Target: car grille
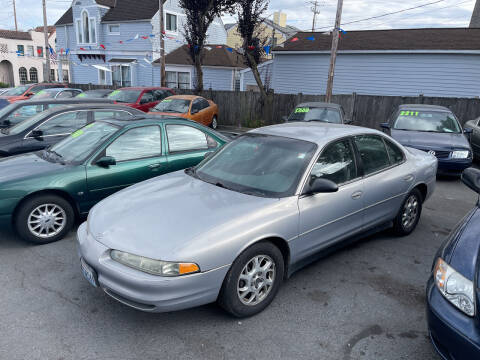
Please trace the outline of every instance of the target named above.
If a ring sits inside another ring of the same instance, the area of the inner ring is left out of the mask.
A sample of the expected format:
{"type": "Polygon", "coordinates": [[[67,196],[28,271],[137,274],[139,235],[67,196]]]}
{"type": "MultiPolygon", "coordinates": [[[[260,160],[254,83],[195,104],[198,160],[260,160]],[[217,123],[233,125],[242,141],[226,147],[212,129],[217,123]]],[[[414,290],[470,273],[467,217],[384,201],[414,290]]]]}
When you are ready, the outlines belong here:
{"type": "MultiPolygon", "coordinates": [[[[446,159],[450,157],[451,152],[449,151],[435,151],[435,156],[439,159],[446,159]]],[[[422,150],[428,153],[433,150],[429,150],[423,149],[422,150]]]]}

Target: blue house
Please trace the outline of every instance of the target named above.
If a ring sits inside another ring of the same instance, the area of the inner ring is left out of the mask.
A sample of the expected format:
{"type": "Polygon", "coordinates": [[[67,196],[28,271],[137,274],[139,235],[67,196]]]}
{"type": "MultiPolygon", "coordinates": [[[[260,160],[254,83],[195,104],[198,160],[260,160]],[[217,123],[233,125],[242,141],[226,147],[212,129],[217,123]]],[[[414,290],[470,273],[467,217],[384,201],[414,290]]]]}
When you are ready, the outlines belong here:
{"type": "MultiPolygon", "coordinates": [[[[480,97],[480,28],[437,28],[433,29],[350,31],[341,36],[336,66],[333,93],[338,94],[348,94],[352,93],[374,95],[409,96],[472,97],[480,97]]],[[[273,74],[272,87],[276,93],[284,93],[295,94],[299,93],[317,95],[325,94],[329,67],[332,35],[323,33],[300,32],[286,42],[283,47],[274,48],[273,74]]],[[[245,84],[251,83],[251,77],[248,71],[243,74],[245,84]]]]}
{"type": "MultiPolygon", "coordinates": [[[[56,51],[59,58],[63,60],[63,67],[67,61],[72,84],[85,84],[127,86],[160,86],[160,69],[151,64],[160,57],[159,0],[74,0],[71,6],[56,23],[57,39],[56,51]]],[[[167,0],[164,6],[165,38],[165,49],[167,54],[186,43],[182,33],[186,17],[183,11],[178,5],[178,0],[167,0]]],[[[227,36],[222,20],[218,17],[208,30],[208,42],[225,44],[227,36]]]]}

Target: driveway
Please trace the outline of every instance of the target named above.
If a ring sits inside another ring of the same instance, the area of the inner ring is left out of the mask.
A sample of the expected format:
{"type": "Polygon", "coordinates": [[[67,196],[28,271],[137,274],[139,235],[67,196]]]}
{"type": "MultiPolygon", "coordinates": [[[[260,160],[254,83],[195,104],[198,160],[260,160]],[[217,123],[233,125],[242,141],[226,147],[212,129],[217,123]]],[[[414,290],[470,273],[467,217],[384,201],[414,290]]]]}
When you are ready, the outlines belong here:
{"type": "Polygon", "coordinates": [[[89,285],[80,274],[73,233],[65,241],[45,246],[29,246],[6,231],[0,232],[0,359],[177,359],[342,359],[438,359],[429,342],[425,320],[425,287],[435,252],[451,229],[474,205],[477,197],[457,180],[440,180],[434,197],[426,204],[418,229],[408,238],[395,238],[387,232],[369,238],[337,252],[298,272],[287,281],[270,307],[258,316],[244,320],[232,319],[214,305],[168,314],[148,314],[139,312],[122,305],[89,285]]]}

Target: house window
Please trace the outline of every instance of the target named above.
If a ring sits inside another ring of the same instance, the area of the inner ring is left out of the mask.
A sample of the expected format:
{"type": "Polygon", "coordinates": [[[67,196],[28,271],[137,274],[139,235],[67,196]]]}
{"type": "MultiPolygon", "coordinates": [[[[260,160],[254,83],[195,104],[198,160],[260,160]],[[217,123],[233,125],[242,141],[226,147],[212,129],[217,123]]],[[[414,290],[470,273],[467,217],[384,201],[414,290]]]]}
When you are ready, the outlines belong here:
{"type": "Polygon", "coordinates": [[[96,22],[95,18],[88,17],[88,13],[85,9],[82,13],[81,18],[76,20],[77,28],[77,40],[79,44],[96,44],[96,22]]]}
{"type": "Polygon", "coordinates": [[[106,85],[107,83],[107,72],[104,70],[100,69],[98,70],[99,74],[99,84],[102,85],[106,85]]]}
{"type": "Polygon", "coordinates": [[[3,43],[1,44],[0,45],[0,53],[3,53],[1,54],[6,53],[4,54],[8,53],[8,45],[3,43]]]}
{"type": "Polygon", "coordinates": [[[177,32],[177,16],[172,14],[167,13],[166,16],[166,30],[169,31],[173,32],[177,32]]]}
{"type": "Polygon", "coordinates": [[[166,74],[166,79],[167,87],[173,88],[184,89],[190,89],[190,73],[188,72],[179,72],[167,71],[166,74]]]}
{"type": "Polygon", "coordinates": [[[50,72],[50,80],[53,82],[57,81],[55,79],[55,69],[51,69],[50,72]]]}
{"type": "Polygon", "coordinates": [[[120,65],[116,66],[112,66],[112,82],[114,86],[125,87],[130,87],[131,85],[131,71],[130,66],[120,65]]]}
{"type": "Polygon", "coordinates": [[[119,35],[120,33],[120,25],[118,24],[112,24],[108,25],[108,31],[110,35],[119,35]]]}
{"type": "Polygon", "coordinates": [[[24,45],[17,45],[17,51],[19,55],[23,56],[25,52],[24,47],[24,45]]]}
{"type": "Polygon", "coordinates": [[[82,22],[81,20],[77,20],[77,39],[78,43],[82,44],[83,42],[83,35],[82,26],[82,22]]]}
{"type": "Polygon", "coordinates": [[[31,67],[29,71],[30,78],[30,82],[35,83],[39,82],[38,81],[38,73],[36,68],[35,67],[31,67]]]}
{"type": "Polygon", "coordinates": [[[44,57],[44,48],[42,47],[37,47],[37,51],[38,57],[44,57]]]}
{"type": "Polygon", "coordinates": [[[22,84],[26,84],[28,81],[28,76],[27,69],[23,67],[22,66],[19,70],[19,75],[20,83],[22,84]]]}
{"type": "Polygon", "coordinates": [[[62,73],[63,81],[65,82],[69,82],[69,74],[68,70],[63,70],[62,73]]]}
{"type": "Polygon", "coordinates": [[[34,46],[29,46],[31,45],[27,46],[27,56],[33,57],[34,55],[34,46]]]}

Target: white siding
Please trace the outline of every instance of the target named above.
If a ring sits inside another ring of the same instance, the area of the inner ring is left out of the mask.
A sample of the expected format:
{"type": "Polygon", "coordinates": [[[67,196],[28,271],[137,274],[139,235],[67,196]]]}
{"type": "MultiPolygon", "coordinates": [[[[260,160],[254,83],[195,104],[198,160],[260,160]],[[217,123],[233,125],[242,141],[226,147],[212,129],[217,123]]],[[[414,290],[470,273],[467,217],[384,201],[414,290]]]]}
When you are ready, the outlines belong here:
{"type": "Polygon", "coordinates": [[[233,90],[233,69],[228,69],[208,67],[203,67],[203,75],[204,89],[221,90],[229,91],[233,90]]]}
{"type": "MultiPolygon", "coordinates": [[[[274,61],[268,61],[268,62],[261,64],[258,68],[262,82],[267,89],[271,89],[273,87],[273,83],[274,61]]],[[[241,81],[241,91],[246,91],[249,85],[258,86],[252,72],[250,68],[241,72],[242,76],[241,81]]]]}

